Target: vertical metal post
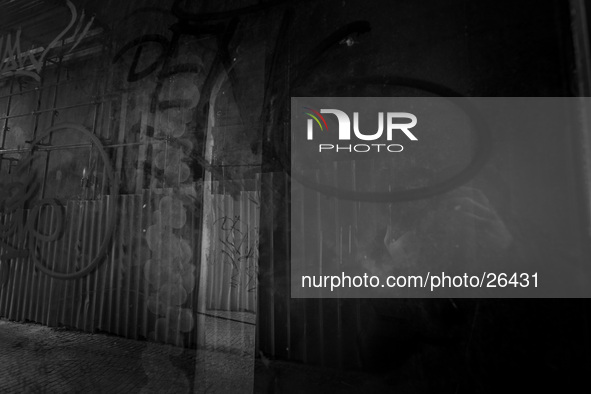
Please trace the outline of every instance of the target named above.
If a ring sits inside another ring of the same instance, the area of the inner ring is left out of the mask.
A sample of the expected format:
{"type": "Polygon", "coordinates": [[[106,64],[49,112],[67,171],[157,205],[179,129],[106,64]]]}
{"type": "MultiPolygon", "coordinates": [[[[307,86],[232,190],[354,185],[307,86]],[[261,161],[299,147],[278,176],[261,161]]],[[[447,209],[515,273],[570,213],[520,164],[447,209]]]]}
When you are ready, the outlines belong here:
{"type": "Polygon", "coordinates": [[[587,5],[585,0],[570,0],[571,18],[571,28],[573,36],[573,41],[575,53],[577,85],[581,106],[579,115],[580,127],[580,131],[577,136],[579,141],[577,145],[579,150],[579,156],[581,159],[583,182],[584,201],[586,202],[586,240],[591,239],[591,108],[589,108],[591,93],[591,41],[589,37],[591,32],[587,15],[587,5]]]}

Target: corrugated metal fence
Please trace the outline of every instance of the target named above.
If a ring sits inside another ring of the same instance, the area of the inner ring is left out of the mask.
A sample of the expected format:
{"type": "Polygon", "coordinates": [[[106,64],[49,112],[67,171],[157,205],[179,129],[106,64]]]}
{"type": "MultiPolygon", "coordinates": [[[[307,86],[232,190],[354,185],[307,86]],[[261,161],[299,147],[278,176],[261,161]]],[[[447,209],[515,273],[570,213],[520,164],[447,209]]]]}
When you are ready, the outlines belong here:
{"type": "MultiPolygon", "coordinates": [[[[114,199],[107,195],[102,200],[70,201],[61,209],[63,228],[58,240],[50,242],[37,240],[36,257],[53,271],[71,273],[83,269],[91,260],[104,236],[109,204],[117,204],[115,230],[108,255],[88,276],[72,280],[54,279],[37,270],[31,256],[2,261],[9,277],[0,290],[0,316],[19,321],[31,321],[53,326],[67,326],[91,332],[102,331],[136,339],[145,338],[188,347],[196,346],[197,284],[199,280],[200,211],[190,202],[194,199],[170,188],[136,195],[122,195],[114,199]]],[[[254,311],[256,300],[258,205],[255,192],[241,192],[237,199],[224,195],[214,195],[217,218],[213,230],[215,235],[207,281],[208,309],[254,311]]],[[[56,230],[57,207],[42,208],[35,223],[38,234],[49,234],[56,230]]],[[[13,246],[26,247],[31,236],[30,232],[21,238],[18,232],[4,241],[13,246]]],[[[0,216],[3,225],[7,225],[17,218],[14,212],[0,216]]],[[[30,213],[27,209],[22,216],[26,219],[30,213]]]]}
{"type": "Polygon", "coordinates": [[[357,344],[362,324],[366,324],[362,301],[358,299],[301,299],[291,298],[291,281],[298,279],[291,276],[290,248],[297,247],[312,264],[338,264],[333,255],[337,250],[349,250],[349,244],[339,243],[341,226],[335,213],[348,209],[356,209],[356,203],[342,204],[311,190],[306,191],[310,198],[305,206],[291,207],[289,196],[291,186],[288,176],[283,173],[269,173],[263,175],[261,190],[262,212],[261,232],[259,309],[257,337],[260,350],[269,357],[287,360],[296,360],[306,363],[337,367],[356,368],[362,364],[361,357],[357,344]],[[302,243],[291,244],[291,221],[298,219],[293,216],[298,209],[303,213],[304,209],[319,213],[308,217],[315,217],[315,222],[300,223],[297,227],[302,231],[319,226],[323,228],[313,250],[302,243]]]}
{"type": "MultiPolygon", "coordinates": [[[[207,309],[238,311],[256,311],[257,274],[259,222],[259,193],[255,191],[242,191],[235,198],[229,194],[213,194],[214,223],[213,221],[210,269],[208,270],[207,309]]],[[[213,189],[219,189],[219,182],[214,182],[213,189]]]]}

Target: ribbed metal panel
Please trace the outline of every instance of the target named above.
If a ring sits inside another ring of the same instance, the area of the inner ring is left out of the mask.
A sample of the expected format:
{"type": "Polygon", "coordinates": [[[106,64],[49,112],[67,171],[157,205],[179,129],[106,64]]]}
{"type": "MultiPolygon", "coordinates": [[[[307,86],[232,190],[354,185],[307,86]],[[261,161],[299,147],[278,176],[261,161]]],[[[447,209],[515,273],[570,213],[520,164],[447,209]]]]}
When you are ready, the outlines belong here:
{"type": "MultiPolygon", "coordinates": [[[[258,258],[258,248],[259,210],[258,193],[254,191],[243,191],[235,197],[227,194],[213,194],[213,203],[215,219],[213,223],[210,267],[208,271],[208,277],[207,308],[214,310],[241,311],[256,311],[257,274],[256,265],[258,258]]],[[[219,189],[220,182],[213,182],[213,190],[219,189]]]]}
{"type": "MultiPolygon", "coordinates": [[[[52,326],[66,326],[90,332],[103,331],[131,338],[150,338],[169,343],[186,346],[194,346],[194,330],[195,290],[194,286],[197,269],[188,270],[183,282],[167,280],[164,271],[150,277],[150,261],[154,261],[154,251],[150,251],[145,240],[146,229],[151,222],[154,207],[163,196],[145,192],[141,195],[122,195],[114,201],[107,195],[103,200],[85,201],[69,201],[65,209],[66,224],[62,237],[56,242],[40,243],[39,252],[44,258],[45,265],[59,272],[72,272],[85,266],[96,249],[100,238],[104,234],[107,208],[110,203],[118,206],[117,228],[108,257],[90,275],[74,280],[60,280],[52,278],[38,271],[31,258],[21,259],[1,263],[11,265],[8,282],[0,289],[0,315],[16,321],[32,321],[52,326]],[[175,294],[184,293],[182,299],[171,300],[175,294]]],[[[43,220],[37,223],[43,231],[49,232],[56,214],[51,208],[42,212],[43,220]]],[[[190,216],[187,221],[186,239],[192,248],[195,238],[195,218],[190,216]]],[[[159,236],[165,239],[172,236],[172,228],[167,228],[159,236]]],[[[192,252],[186,267],[194,267],[197,263],[192,252]]],[[[3,224],[11,221],[13,215],[2,215],[3,224]]],[[[169,265],[167,270],[174,270],[173,266],[169,265]]]]}
{"type": "Polygon", "coordinates": [[[0,35],[7,34],[13,32],[13,39],[17,28],[22,30],[21,41],[22,49],[28,49],[32,47],[46,46],[68,23],[70,18],[70,13],[65,2],[60,3],[52,1],[36,0],[4,0],[0,2],[0,35]]]}
{"type": "Polygon", "coordinates": [[[364,319],[362,302],[358,299],[303,299],[291,298],[291,280],[297,280],[297,276],[291,277],[290,247],[297,247],[299,255],[306,261],[318,264],[319,273],[330,266],[341,264],[344,256],[357,253],[355,235],[359,216],[368,215],[373,207],[369,204],[363,207],[358,203],[335,201],[311,190],[303,190],[306,195],[305,202],[292,207],[287,197],[294,186],[285,173],[269,173],[263,175],[261,190],[260,275],[259,308],[257,337],[259,350],[270,357],[300,361],[305,363],[335,367],[358,368],[362,363],[358,345],[359,333],[364,319]],[[291,234],[291,227],[303,232],[313,228],[318,235],[313,243],[303,242],[304,236],[300,234],[301,241],[290,246],[292,237],[298,238],[298,234],[291,234]],[[346,210],[356,212],[353,223],[341,223],[338,213],[346,210]],[[337,253],[333,254],[325,245],[333,245],[337,253]],[[354,231],[351,237],[349,231],[354,231]]]}

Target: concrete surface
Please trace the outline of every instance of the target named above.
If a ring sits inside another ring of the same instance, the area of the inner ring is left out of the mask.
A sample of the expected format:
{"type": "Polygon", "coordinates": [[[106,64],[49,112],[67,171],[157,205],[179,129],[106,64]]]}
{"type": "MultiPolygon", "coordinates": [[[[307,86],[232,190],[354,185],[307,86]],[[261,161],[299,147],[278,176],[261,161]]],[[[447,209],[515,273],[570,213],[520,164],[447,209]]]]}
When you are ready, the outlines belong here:
{"type": "MultiPolygon", "coordinates": [[[[104,334],[92,334],[60,328],[53,328],[31,323],[18,323],[0,319],[0,393],[237,393],[314,393],[385,392],[391,388],[387,382],[365,373],[318,367],[254,357],[255,341],[255,315],[250,313],[210,311],[205,319],[206,347],[198,350],[182,348],[150,342],[132,340],[104,334]]],[[[415,392],[410,389],[399,392],[415,392]]]]}
{"type": "Polygon", "coordinates": [[[36,324],[0,321],[0,393],[133,393],[252,392],[254,373],[254,314],[243,313],[212,312],[212,316],[206,316],[206,348],[198,351],[142,341],[138,341],[101,334],[94,334],[46,327],[36,324]]]}

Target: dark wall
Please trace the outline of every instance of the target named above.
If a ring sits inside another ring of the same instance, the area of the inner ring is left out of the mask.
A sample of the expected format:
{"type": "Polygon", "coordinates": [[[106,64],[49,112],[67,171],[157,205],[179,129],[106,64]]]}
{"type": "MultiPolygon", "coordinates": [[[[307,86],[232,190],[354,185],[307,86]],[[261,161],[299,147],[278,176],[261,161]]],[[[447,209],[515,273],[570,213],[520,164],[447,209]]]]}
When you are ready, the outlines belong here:
{"type": "MultiPolygon", "coordinates": [[[[588,303],[584,300],[297,300],[289,298],[289,249],[299,245],[289,245],[289,187],[282,174],[284,161],[280,156],[290,129],[284,127],[290,96],[356,96],[423,95],[426,81],[453,90],[457,95],[491,97],[535,97],[576,95],[568,3],[556,1],[448,1],[407,1],[387,2],[333,1],[304,3],[275,13],[287,15],[278,30],[278,43],[267,59],[267,81],[271,81],[271,98],[264,102],[268,117],[263,142],[263,168],[276,173],[267,177],[263,187],[259,306],[259,347],[265,355],[279,359],[350,368],[361,368],[389,378],[393,387],[414,387],[427,392],[487,392],[521,390],[573,388],[587,381],[582,372],[588,367],[588,303]],[[393,77],[412,79],[411,87],[399,87],[393,77]]],[[[589,256],[583,240],[585,221],[572,137],[565,130],[549,136],[499,131],[493,137],[493,155],[483,172],[467,184],[483,190],[514,234],[523,235],[510,250],[511,259],[533,261],[549,254],[559,265],[570,259],[571,252],[584,259],[589,256]]]]}

